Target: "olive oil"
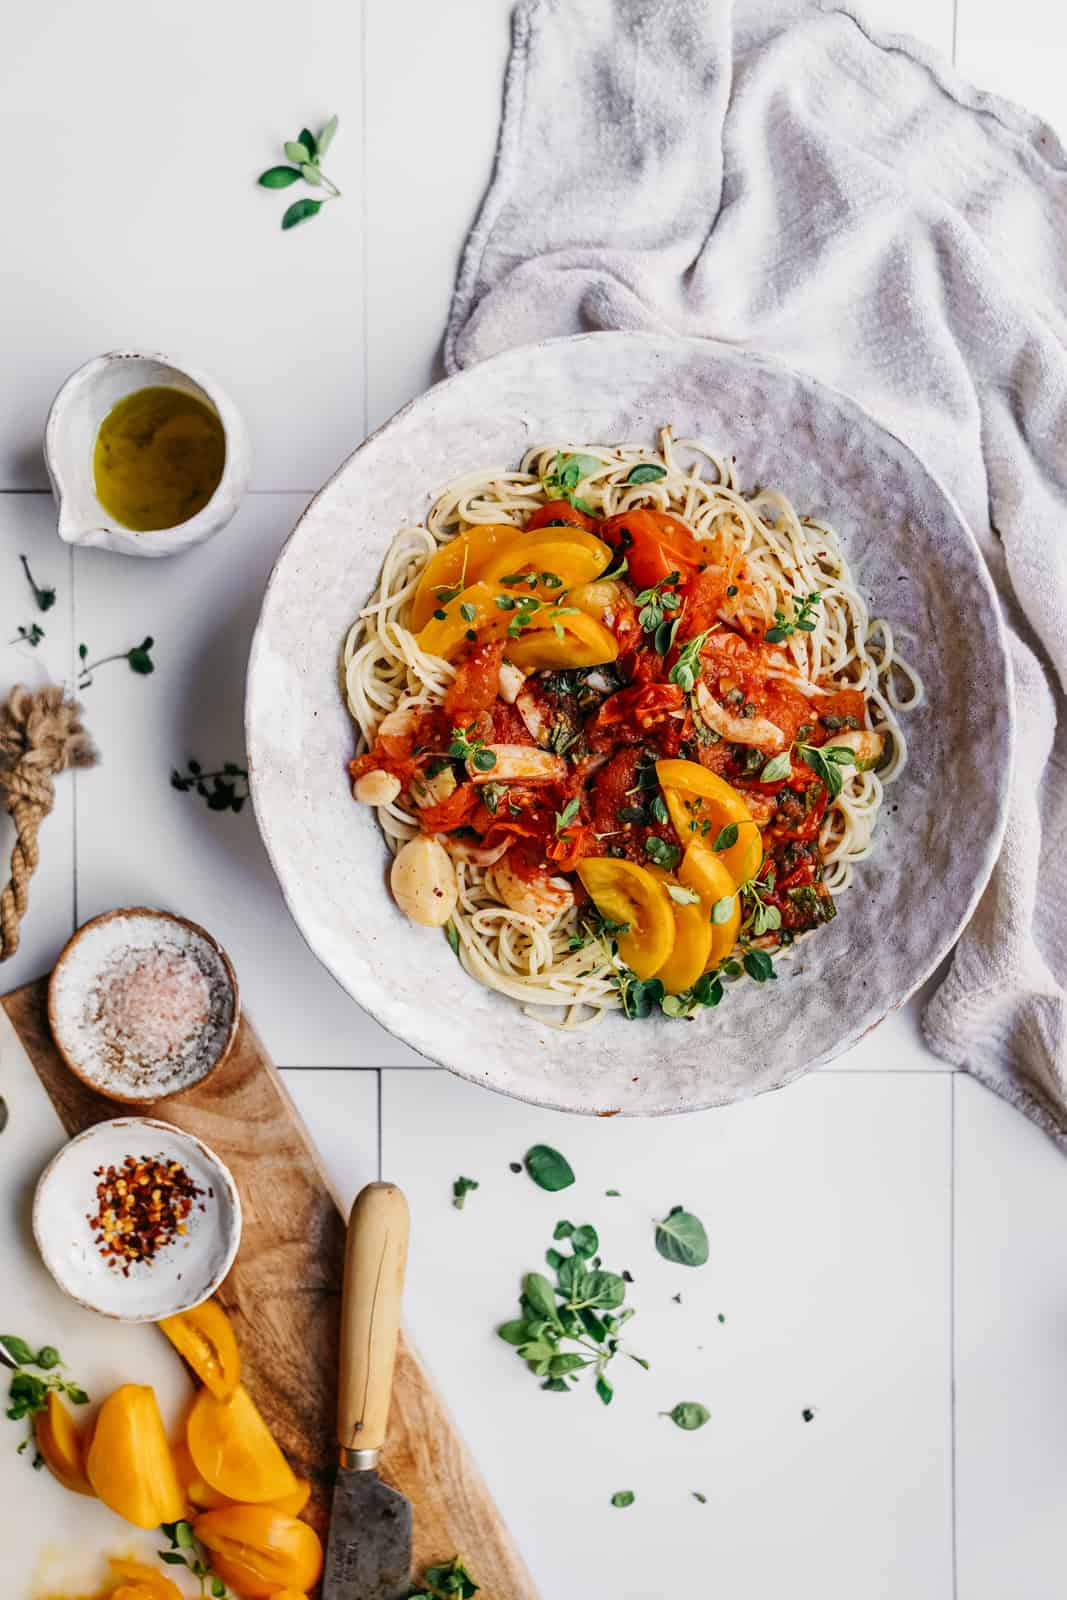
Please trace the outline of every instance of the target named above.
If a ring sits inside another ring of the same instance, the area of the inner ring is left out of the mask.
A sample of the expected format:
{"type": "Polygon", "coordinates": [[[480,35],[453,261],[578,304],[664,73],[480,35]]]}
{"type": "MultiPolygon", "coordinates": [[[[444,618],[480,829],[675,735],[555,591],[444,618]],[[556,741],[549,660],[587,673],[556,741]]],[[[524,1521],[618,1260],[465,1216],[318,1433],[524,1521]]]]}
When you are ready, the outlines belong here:
{"type": "Polygon", "coordinates": [[[93,461],[96,496],[108,515],[133,531],[157,531],[175,527],[191,519],[208,503],[219,484],[225,464],[226,442],[222,424],[214,409],[195,396],[173,387],[155,386],[136,391],[118,402],[99,426],[93,461]]]}

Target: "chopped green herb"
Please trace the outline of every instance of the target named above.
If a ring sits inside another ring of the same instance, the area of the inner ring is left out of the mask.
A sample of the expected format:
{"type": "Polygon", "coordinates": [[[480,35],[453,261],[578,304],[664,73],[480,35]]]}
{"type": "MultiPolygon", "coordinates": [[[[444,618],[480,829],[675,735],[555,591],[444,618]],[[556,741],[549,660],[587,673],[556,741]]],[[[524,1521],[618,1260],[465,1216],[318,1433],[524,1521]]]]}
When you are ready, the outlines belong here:
{"type": "Polygon", "coordinates": [[[26,577],[34,596],[38,609],[42,612],[46,612],[54,606],[56,599],[56,588],[47,588],[39,586],[34,580],[25,555],[20,555],[19,559],[23,567],[26,577]]]}
{"type": "Polygon", "coordinates": [[[562,834],[569,824],[573,822],[578,815],[580,807],[580,796],[574,796],[564,807],[563,811],[555,814],[555,831],[557,835],[562,834]]]}
{"type": "Polygon", "coordinates": [[[84,643],[79,645],[78,652],[82,664],[79,670],[78,685],[79,690],[84,690],[92,684],[94,671],[101,666],[114,661],[125,660],[133,672],[139,675],[150,675],[155,669],[150,653],[155,641],[150,636],[145,638],[139,646],[87,663],[88,649],[84,643]]]}
{"type": "Polygon", "coordinates": [[[644,847],[647,855],[655,864],[669,871],[675,867],[681,856],[681,851],[678,846],[671,844],[654,834],[650,834],[646,839],[644,847]]]}
{"type": "Polygon", "coordinates": [[[448,1563],[427,1568],[421,1581],[410,1593],[409,1600],[468,1600],[479,1592],[479,1588],[457,1555],[448,1563]]]}
{"type": "Polygon", "coordinates": [[[810,1422],[814,1417],[814,1411],[809,1408],[804,1408],[802,1412],[802,1419],[806,1422],[810,1422]]]}
{"type": "Polygon", "coordinates": [[[821,601],[821,595],[817,592],[813,592],[804,597],[792,597],[794,612],[790,620],[782,610],[775,610],[775,626],[765,632],[766,642],[780,643],[798,631],[809,633],[814,631],[816,625],[813,613],[815,608],[821,601]]]}
{"type": "Polygon", "coordinates": [[[707,1497],[703,1492],[697,1491],[691,1491],[692,1497],[700,1503],[705,1505],[707,1502],[707,1497]]]}
{"type": "Polygon", "coordinates": [[[707,1263],[709,1252],[707,1236],[702,1221],[679,1206],[674,1206],[666,1218],[656,1224],[655,1241],[657,1250],[667,1261],[696,1268],[707,1263]]]}
{"type": "Polygon", "coordinates": [[[467,1194],[479,1188],[479,1182],[468,1177],[460,1176],[454,1182],[452,1187],[453,1205],[456,1209],[463,1209],[467,1194]]]}
{"type": "Polygon", "coordinates": [[[685,1431],[694,1431],[705,1425],[710,1418],[710,1413],[702,1404],[691,1401],[683,1401],[674,1406],[671,1411],[659,1413],[660,1415],[669,1417],[678,1427],[685,1431]]]}
{"type": "Polygon", "coordinates": [[[615,1492],[611,1498],[612,1507],[623,1508],[631,1506],[635,1500],[635,1495],[633,1491],[629,1490],[615,1492]]]}
{"type": "Polygon", "coordinates": [[[238,814],[243,808],[247,797],[247,770],[240,768],[236,763],[228,762],[221,768],[206,773],[199,762],[190,757],[186,771],[172,770],[170,781],[172,787],[179,792],[186,793],[193,790],[204,799],[209,810],[217,812],[230,811],[238,814]]]}
{"type": "Polygon", "coordinates": [[[475,736],[477,725],[473,723],[466,730],[454,725],[452,732],[452,740],[448,748],[448,756],[454,759],[469,761],[475,770],[481,772],[491,771],[496,766],[496,757],[493,751],[486,746],[485,741],[475,736]]]}
{"type": "Polygon", "coordinates": [[[657,463],[640,463],[632,468],[625,481],[626,485],[637,485],[662,480],[667,474],[667,468],[657,463]]]}
{"type": "Polygon", "coordinates": [[[527,1151],[524,1162],[527,1173],[536,1184],[543,1189],[555,1192],[571,1186],[575,1181],[574,1172],[566,1158],[556,1150],[546,1145],[535,1145],[527,1151]]]}
{"type": "MultiPolygon", "coordinates": [[[[9,1358],[18,1364],[9,1379],[7,1418],[16,1421],[30,1419],[31,1434],[16,1448],[21,1455],[34,1443],[32,1418],[47,1408],[49,1392],[54,1392],[76,1405],[88,1404],[89,1396],[79,1385],[61,1376],[55,1369],[63,1365],[59,1352],[54,1346],[46,1345],[36,1349],[17,1335],[0,1335],[0,1342],[9,1358]]],[[[36,1449],[32,1463],[35,1468],[39,1465],[36,1449]]]]}
{"type": "Polygon", "coordinates": [[[679,686],[686,693],[690,693],[694,688],[700,673],[700,652],[709,634],[713,630],[709,628],[689,639],[683,646],[676,662],[669,672],[669,681],[679,686]]]}

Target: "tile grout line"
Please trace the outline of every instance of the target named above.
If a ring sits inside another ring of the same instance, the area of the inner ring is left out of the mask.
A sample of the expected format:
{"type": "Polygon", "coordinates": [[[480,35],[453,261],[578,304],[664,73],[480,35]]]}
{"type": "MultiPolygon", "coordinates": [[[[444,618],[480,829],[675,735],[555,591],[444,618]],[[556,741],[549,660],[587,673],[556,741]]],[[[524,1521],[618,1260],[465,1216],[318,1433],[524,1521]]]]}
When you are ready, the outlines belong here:
{"type": "Polygon", "coordinates": [[[951,50],[951,59],[954,66],[958,65],[958,32],[960,0],[953,0],[952,15],[951,50]]]}
{"type": "Polygon", "coordinates": [[[957,1465],[958,1435],[956,1368],[956,1077],[954,1073],[950,1081],[950,1143],[949,1147],[950,1193],[949,1325],[950,1339],[950,1415],[951,1437],[950,1479],[951,1500],[952,1586],[953,1600],[958,1598],[957,1465]]]}

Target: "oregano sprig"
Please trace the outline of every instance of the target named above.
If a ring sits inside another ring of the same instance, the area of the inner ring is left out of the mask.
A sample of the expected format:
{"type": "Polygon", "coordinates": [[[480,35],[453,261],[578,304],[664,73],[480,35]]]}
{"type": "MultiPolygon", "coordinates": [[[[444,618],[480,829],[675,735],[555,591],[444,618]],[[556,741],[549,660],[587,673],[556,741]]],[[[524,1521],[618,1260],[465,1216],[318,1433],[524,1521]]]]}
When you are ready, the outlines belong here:
{"type": "MultiPolygon", "coordinates": [[[[17,1421],[30,1419],[31,1434],[18,1445],[18,1453],[24,1453],[33,1441],[32,1418],[47,1408],[49,1392],[55,1392],[75,1405],[88,1404],[89,1396],[81,1386],[66,1378],[57,1369],[64,1365],[58,1349],[48,1344],[37,1349],[15,1334],[0,1335],[0,1342],[7,1362],[15,1363],[9,1382],[7,1419],[17,1421]]],[[[38,1468],[43,1462],[35,1450],[33,1465],[38,1468]]]]}
{"type": "Polygon", "coordinates": [[[206,773],[197,760],[190,758],[185,773],[173,768],[170,781],[173,788],[183,793],[195,790],[204,799],[209,810],[218,812],[227,811],[238,813],[243,809],[247,795],[247,771],[232,762],[227,762],[219,769],[206,773]]]}
{"type": "Polygon", "coordinates": [[[94,680],[95,670],[101,666],[116,661],[125,660],[134,673],[142,676],[154,673],[155,665],[151,658],[150,652],[154,645],[154,639],[147,635],[140,645],[132,647],[126,651],[100,658],[90,664],[87,660],[89,647],[82,642],[78,647],[78,656],[81,664],[78,671],[78,689],[83,690],[90,686],[94,680]]]}
{"type": "Polygon", "coordinates": [[[229,1593],[225,1582],[212,1571],[210,1554],[196,1537],[192,1526],[188,1521],[180,1520],[174,1523],[161,1523],[161,1530],[168,1539],[170,1546],[169,1550],[156,1552],[165,1565],[182,1565],[198,1580],[200,1600],[207,1600],[208,1593],[215,1600],[226,1600],[229,1593]]]}

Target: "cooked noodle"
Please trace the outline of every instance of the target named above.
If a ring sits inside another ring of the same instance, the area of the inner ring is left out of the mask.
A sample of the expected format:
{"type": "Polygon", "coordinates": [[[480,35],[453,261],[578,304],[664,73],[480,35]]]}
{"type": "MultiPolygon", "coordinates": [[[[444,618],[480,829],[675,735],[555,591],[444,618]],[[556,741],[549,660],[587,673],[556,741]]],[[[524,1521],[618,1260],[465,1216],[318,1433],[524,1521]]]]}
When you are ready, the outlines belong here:
{"type": "MultiPolygon", "coordinates": [[[[889,736],[889,759],[879,772],[846,769],[841,793],[827,808],[819,840],[827,889],[836,897],[850,886],[855,865],[869,854],[885,787],[901,776],[908,746],[897,715],[919,705],[924,691],[918,675],[896,652],[892,629],[883,619],[870,619],[832,527],[799,515],[784,494],[767,488],[746,496],[737,487],[734,459],[717,454],[696,439],[677,440],[664,428],[658,453],[636,445],[577,447],[603,467],[581,481],[582,500],[605,517],[644,506],[680,517],[698,538],[716,538],[743,566],[747,584],[726,619],[750,634],[767,630],[795,595],[820,594],[813,632],[796,631],[779,645],[783,660],[772,675],[817,700],[827,682],[864,691],[871,728],[889,736]],[[641,462],[666,469],[659,481],[628,485],[625,478],[641,462]]],[[[388,549],[378,587],[350,629],[343,650],[344,691],[365,748],[388,712],[440,703],[455,673],[452,664],[423,652],[405,624],[421,571],[436,548],[470,525],[511,523],[518,528],[551,496],[541,487],[565,447],[554,443],[530,449],[517,472],[489,469],[466,474],[441,491],[422,526],[402,527],[388,549]]],[[[620,1007],[610,949],[597,941],[570,948],[578,929],[578,911],[571,905],[547,925],[507,907],[494,890],[493,868],[458,861],[459,901],[453,917],[463,966],[474,978],[528,1006],[563,1008],[564,1025],[620,1007]]],[[[420,831],[402,796],[377,811],[393,852],[420,831]]]]}

